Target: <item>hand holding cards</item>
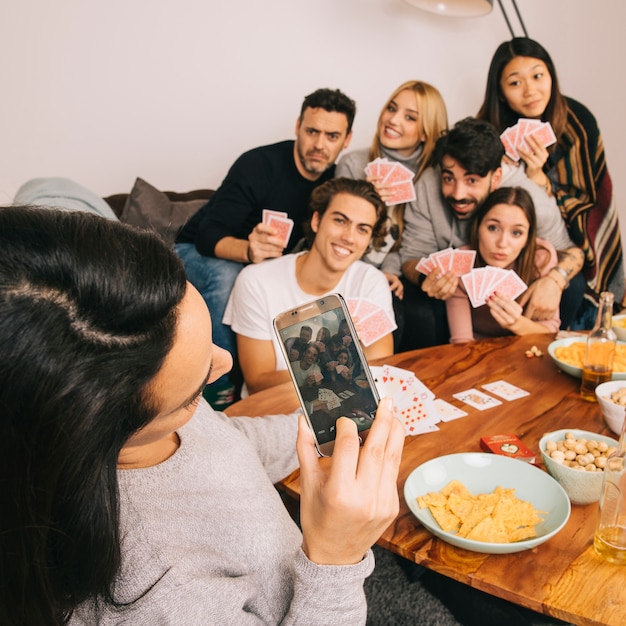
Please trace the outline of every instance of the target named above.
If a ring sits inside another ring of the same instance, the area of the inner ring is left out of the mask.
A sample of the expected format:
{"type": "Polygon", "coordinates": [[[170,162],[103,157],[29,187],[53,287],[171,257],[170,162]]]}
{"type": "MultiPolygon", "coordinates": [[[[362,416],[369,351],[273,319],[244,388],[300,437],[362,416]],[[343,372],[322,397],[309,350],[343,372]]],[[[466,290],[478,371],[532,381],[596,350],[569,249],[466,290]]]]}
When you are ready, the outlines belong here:
{"type": "Polygon", "coordinates": [[[289,241],[294,224],[293,220],[288,217],[287,213],[264,208],[262,214],[262,222],[272,227],[277,231],[276,236],[281,239],[283,243],[283,247],[286,247],[289,241]]]}
{"type": "Polygon", "coordinates": [[[391,161],[385,158],[378,158],[366,165],[365,172],[368,178],[377,179],[377,186],[385,189],[386,193],[391,196],[385,202],[389,206],[416,200],[415,190],[413,182],[414,173],[409,169],[397,162],[391,161]]]}
{"type": "Polygon", "coordinates": [[[530,149],[525,139],[530,135],[537,138],[545,148],[557,142],[555,134],[550,123],[534,119],[520,118],[515,125],[506,129],[500,136],[502,142],[507,156],[516,162],[520,160],[519,148],[527,152],[530,149]]]}
{"type": "Polygon", "coordinates": [[[427,257],[423,257],[416,266],[417,270],[426,275],[430,274],[435,269],[443,273],[453,271],[457,276],[461,276],[471,271],[476,257],[476,251],[450,248],[432,253],[427,257]]]}

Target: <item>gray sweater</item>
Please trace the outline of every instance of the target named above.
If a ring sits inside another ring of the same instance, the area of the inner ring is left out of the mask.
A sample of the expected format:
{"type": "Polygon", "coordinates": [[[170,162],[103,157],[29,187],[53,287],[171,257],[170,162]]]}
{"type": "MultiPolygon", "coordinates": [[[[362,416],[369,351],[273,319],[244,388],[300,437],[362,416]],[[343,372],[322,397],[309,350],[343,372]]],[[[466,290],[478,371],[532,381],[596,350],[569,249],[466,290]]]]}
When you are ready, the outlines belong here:
{"type": "MultiPolygon", "coordinates": [[[[471,220],[458,220],[441,193],[441,177],[439,166],[426,169],[416,184],[416,200],[408,204],[405,211],[405,226],[399,253],[402,264],[411,259],[419,259],[439,250],[449,247],[459,247],[469,243],[469,229],[471,220]]],[[[537,236],[548,241],[559,251],[574,246],[569,237],[566,226],[554,197],[548,196],[543,189],[528,178],[523,167],[503,166],[503,175],[499,187],[512,186],[522,187],[529,192],[534,202],[537,219],[537,236]]]]}
{"type": "Polygon", "coordinates": [[[116,601],[131,603],[127,608],[81,606],[75,613],[70,624],[111,624],[205,626],[211,624],[277,624],[338,625],[365,624],[366,612],[363,582],[373,569],[373,557],[370,550],[363,561],[353,566],[319,566],[309,561],[301,550],[301,533],[288,514],[273,484],[298,467],[295,452],[296,414],[254,418],[228,418],[202,401],[191,421],[178,431],[182,445],[172,457],[155,467],[119,471],[121,520],[122,566],[115,589],[116,601]]]}

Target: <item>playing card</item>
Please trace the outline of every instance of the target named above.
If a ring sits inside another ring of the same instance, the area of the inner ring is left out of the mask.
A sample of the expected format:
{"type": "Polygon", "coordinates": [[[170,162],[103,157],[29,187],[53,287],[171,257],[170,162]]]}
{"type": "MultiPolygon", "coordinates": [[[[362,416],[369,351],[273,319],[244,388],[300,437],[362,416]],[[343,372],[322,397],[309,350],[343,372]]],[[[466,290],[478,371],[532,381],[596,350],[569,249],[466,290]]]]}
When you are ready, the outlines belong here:
{"type": "Polygon", "coordinates": [[[465,391],[453,394],[453,397],[479,410],[485,410],[502,404],[502,402],[474,388],[465,391]]]}
{"type": "Polygon", "coordinates": [[[267,224],[271,215],[277,218],[285,219],[289,218],[287,212],[279,211],[271,209],[263,209],[262,214],[262,219],[263,223],[267,224]]]}
{"type": "Polygon", "coordinates": [[[476,251],[472,250],[468,250],[454,249],[450,265],[450,269],[458,276],[461,276],[471,271],[475,261],[476,251]]]}
{"type": "Polygon", "coordinates": [[[439,398],[435,398],[433,402],[437,415],[441,421],[445,422],[454,420],[469,415],[465,411],[439,398]]]}
{"type": "Polygon", "coordinates": [[[378,304],[370,300],[365,298],[358,299],[358,305],[354,312],[350,311],[353,317],[358,317],[359,319],[363,319],[380,309],[378,304]]]}
{"type": "Polygon", "coordinates": [[[382,186],[386,186],[395,185],[409,181],[412,181],[414,175],[413,172],[398,162],[394,162],[382,181],[382,186]]]}
{"type": "Polygon", "coordinates": [[[416,198],[415,188],[412,179],[411,180],[397,184],[391,185],[385,190],[392,195],[386,201],[386,205],[391,206],[403,203],[414,201],[416,198]]]}
{"type": "Polygon", "coordinates": [[[422,257],[416,266],[416,269],[421,273],[428,275],[434,269],[435,265],[434,260],[429,256],[427,257],[422,257]]]}
{"type": "Polygon", "coordinates": [[[500,295],[514,300],[526,290],[527,286],[521,278],[516,274],[514,270],[507,270],[505,276],[494,285],[491,293],[497,292],[500,295]]]}
{"type": "Polygon", "coordinates": [[[378,310],[366,317],[359,317],[357,324],[357,334],[360,340],[365,347],[371,345],[381,338],[390,333],[397,328],[395,321],[391,319],[385,310],[378,308],[378,310]]]}
{"type": "Polygon", "coordinates": [[[513,400],[530,395],[529,392],[503,380],[500,380],[482,385],[482,388],[506,400],[513,400]]]}
{"type": "Polygon", "coordinates": [[[284,247],[287,245],[293,228],[294,222],[289,218],[276,217],[275,215],[270,215],[268,218],[267,224],[277,231],[275,236],[281,239],[284,247]]]}
{"type": "Polygon", "coordinates": [[[453,248],[446,248],[446,249],[436,252],[430,255],[441,270],[445,273],[451,269],[451,263],[454,250],[453,248]]]}
{"type": "Polygon", "coordinates": [[[326,403],[328,409],[331,410],[337,408],[341,406],[341,399],[331,390],[326,388],[318,389],[318,399],[326,403]]]}
{"type": "Polygon", "coordinates": [[[347,298],[346,300],[346,304],[350,313],[350,314],[353,318],[357,316],[357,313],[356,313],[361,302],[361,299],[357,298],[347,298]]]}
{"type": "Polygon", "coordinates": [[[513,126],[506,129],[500,136],[502,142],[505,150],[506,155],[510,158],[515,161],[519,161],[520,157],[515,147],[515,137],[517,133],[517,127],[513,126]]]}
{"type": "Polygon", "coordinates": [[[532,130],[528,134],[539,139],[543,146],[547,147],[555,143],[556,143],[557,139],[551,126],[550,122],[545,122],[536,128],[532,130]]]}

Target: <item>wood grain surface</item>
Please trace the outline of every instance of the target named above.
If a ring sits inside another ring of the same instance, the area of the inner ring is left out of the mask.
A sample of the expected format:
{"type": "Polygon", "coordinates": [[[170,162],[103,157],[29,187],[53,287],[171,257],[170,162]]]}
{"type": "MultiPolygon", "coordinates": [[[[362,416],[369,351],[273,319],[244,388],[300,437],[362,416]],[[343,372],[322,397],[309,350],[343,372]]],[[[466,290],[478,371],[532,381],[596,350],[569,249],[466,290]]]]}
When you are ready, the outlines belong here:
{"type": "MultiPolygon", "coordinates": [[[[534,549],[507,555],[487,555],[456,548],[436,538],[423,527],[410,511],[403,498],[404,481],[413,469],[429,459],[451,453],[480,451],[479,438],[485,435],[516,433],[537,456],[538,465],[542,466],[538,443],[544,432],[564,428],[577,428],[616,437],[605,425],[598,405],[581,400],[579,393],[580,381],[562,372],[549,357],[546,348],[553,338],[550,334],[492,339],[463,345],[445,345],[395,355],[372,364],[390,364],[413,371],[437,396],[465,410],[469,416],[439,425],[440,431],[406,438],[398,484],[401,503],[400,514],[377,543],[406,558],[485,592],[572,623],[586,626],[626,624],[626,567],[610,564],[595,555],[592,544],[598,505],[573,505],[570,520],[555,537],[534,549]],[[531,395],[484,411],[474,409],[453,398],[451,394],[501,379],[528,390],[531,395]],[[525,353],[533,344],[543,351],[543,357],[527,358],[525,353]]],[[[253,395],[229,407],[227,414],[255,416],[293,411],[299,404],[290,382],[253,395]]],[[[299,474],[298,470],[278,485],[287,495],[297,499],[299,495],[299,474]]]]}

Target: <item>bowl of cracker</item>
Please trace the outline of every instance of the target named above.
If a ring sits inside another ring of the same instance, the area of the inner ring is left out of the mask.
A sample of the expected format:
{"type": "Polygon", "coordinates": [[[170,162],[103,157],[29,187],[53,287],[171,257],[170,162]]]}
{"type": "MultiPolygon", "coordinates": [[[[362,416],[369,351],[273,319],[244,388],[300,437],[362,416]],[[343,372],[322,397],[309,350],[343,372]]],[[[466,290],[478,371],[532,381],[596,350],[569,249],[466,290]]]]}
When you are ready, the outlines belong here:
{"type": "Polygon", "coordinates": [[[603,477],[603,470],[608,456],[614,452],[618,444],[616,440],[600,434],[576,429],[561,429],[546,434],[540,439],[539,446],[546,469],[563,488],[567,494],[572,504],[589,504],[599,500],[601,493],[603,477]]]}
{"type": "Polygon", "coordinates": [[[618,315],[614,315],[612,321],[612,327],[617,336],[618,340],[622,341],[626,341],[626,314],[620,314],[618,315]]]}
{"type": "Polygon", "coordinates": [[[626,382],[622,381],[614,380],[602,383],[596,387],[595,394],[599,405],[600,405],[604,419],[611,430],[620,436],[626,410],[626,382]]]}
{"type": "Polygon", "coordinates": [[[547,541],[562,529],[569,518],[571,510],[569,498],[561,486],[547,473],[532,465],[513,458],[487,453],[458,453],[435,458],[422,464],[413,470],[405,482],[404,497],[410,509],[423,526],[437,537],[455,546],[476,552],[495,554],[513,553],[533,548],[547,541]]]}
{"type": "MultiPolygon", "coordinates": [[[[571,337],[558,339],[550,343],[548,347],[548,353],[556,365],[564,372],[574,377],[582,378],[582,370],[586,347],[586,340],[584,336],[579,337],[571,337]]],[[[626,380],[626,343],[618,341],[616,348],[616,353],[614,359],[612,380],[626,380]]]]}

